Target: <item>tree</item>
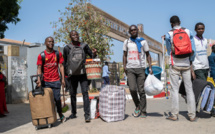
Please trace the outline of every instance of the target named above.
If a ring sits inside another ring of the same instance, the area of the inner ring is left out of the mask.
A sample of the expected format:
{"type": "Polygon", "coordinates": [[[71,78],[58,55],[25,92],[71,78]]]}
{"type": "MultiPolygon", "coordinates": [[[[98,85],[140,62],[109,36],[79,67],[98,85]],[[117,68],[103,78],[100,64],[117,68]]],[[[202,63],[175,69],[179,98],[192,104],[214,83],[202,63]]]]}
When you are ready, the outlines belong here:
{"type": "Polygon", "coordinates": [[[23,1],[21,0],[1,0],[0,3],[0,39],[3,38],[4,38],[4,32],[8,29],[7,24],[10,23],[15,23],[15,24],[21,20],[18,17],[20,7],[21,9],[20,4],[23,1]]]}
{"type": "Polygon", "coordinates": [[[109,24],[100,12],[96,11],[90,3],[90,0],[71,0],[71,2],[68,6],[64,12],[58,11],[62,14],[58,21],[51,23],[55,29],[54,33],[55,41],[60,42],[67,44],[71,42],[71,40],[69,36],[69,34],[71,30],[75,30],[79,32],[80,40],[86,43],[91,47],[89,48],[93,48],[97,49],[98,55],[100,58],[102,62],[106,59],[104,58],[111,58],[108,56],[111,52],[110,47],[114,44],[110,44],[111,38],[107,36],[106,36],[110,29],[109,24]]]}

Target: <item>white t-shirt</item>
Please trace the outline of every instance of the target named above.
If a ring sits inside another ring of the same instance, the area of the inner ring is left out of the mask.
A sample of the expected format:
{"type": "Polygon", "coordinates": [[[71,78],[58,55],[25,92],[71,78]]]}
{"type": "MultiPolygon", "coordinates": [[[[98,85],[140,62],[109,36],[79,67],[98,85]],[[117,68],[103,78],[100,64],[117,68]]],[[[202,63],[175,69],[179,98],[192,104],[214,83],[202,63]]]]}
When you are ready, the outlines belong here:
{"type": "Polygon", "coordinates": [[[194,70],[203,69],[209,69],[209,66],[207,54],[207,39],[204,38],[203,40],[199,39],[196,35],[194,38],[194,39],[196,50],[196,54],[193,64],[194,70]]]}
{"type": "Polygon", "coordinates": [[[142,45],[141,49],[141,53],[138,52],[138,49],[136,43],[130,40],[130,38],[124,41],[123,47],[123,51],[128,51],[127,54],[127,61],[126,68],[140,68],[144,67],[145,69],[145,52],[149,51],[149,47],[147,41],[145,40],[141,41],[141,45],[142,45]]]}

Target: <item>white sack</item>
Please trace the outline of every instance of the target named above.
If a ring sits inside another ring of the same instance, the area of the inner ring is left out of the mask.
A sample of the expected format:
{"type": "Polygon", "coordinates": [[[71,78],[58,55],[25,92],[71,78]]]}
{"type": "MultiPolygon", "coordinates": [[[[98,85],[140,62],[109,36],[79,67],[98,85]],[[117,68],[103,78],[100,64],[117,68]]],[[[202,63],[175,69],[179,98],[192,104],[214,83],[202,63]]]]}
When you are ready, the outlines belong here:
{"type": "Polygon", "coordinates": [[[153,75],[149,74],[146,79],[144,84],[144,88],[145,92],[147,95],[151,96],[155,95],[160,94],[163,89],[163,83],[153,75]]]}

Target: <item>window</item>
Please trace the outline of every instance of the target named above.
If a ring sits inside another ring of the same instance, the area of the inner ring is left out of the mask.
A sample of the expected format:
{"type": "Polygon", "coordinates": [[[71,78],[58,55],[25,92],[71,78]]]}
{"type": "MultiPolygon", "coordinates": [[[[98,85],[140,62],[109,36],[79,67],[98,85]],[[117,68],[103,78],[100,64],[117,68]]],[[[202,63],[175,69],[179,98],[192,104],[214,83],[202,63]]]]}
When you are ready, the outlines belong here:
{"type": "Polygon", "coordinates": [[[4,46],[0,46],[0,53],[4,53],[4,46]]]}

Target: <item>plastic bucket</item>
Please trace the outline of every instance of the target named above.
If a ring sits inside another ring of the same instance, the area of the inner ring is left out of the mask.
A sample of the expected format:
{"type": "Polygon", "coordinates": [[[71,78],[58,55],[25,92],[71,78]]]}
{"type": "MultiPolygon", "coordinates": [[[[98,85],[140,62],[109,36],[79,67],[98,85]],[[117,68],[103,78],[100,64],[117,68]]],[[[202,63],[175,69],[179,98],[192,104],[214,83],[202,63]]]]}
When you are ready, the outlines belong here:
{"type": "Polygon", "coordinates": [[[90,62],[92,63],[87,63],[85,66],[86,69],[87,79],[91,80],[96,79],[101,79],[101,77],[102,67],[101,62],[90,62]]]}
{"type": "MultiPolygon", "coordinates": [[[[161,80],[161,76],[162,68],[157,66],[152,66],[152,69],[154,76],[160,80],[161,80]]],[[[146,77],[149,73],[149,68],[148,66],[145,70],[146,77]]]]}

